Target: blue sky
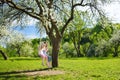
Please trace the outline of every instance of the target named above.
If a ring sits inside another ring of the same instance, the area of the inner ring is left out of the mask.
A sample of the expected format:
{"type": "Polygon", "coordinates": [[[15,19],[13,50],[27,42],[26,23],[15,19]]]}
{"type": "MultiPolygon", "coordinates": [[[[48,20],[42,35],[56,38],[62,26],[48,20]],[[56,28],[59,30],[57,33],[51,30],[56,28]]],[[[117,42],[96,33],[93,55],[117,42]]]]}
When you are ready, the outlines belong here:
{"type": "MultiPolygon", "coordinates": [[[[110,19],[115,23],[120,23],[120,3],[116,2],[113,3],[109,5],[105,5],[104,8],[105,12],[110,19]]],[[[30,25],[27,25],[29,26],[22,30],[18,30],[21,32],[28,38],[31,39],[36,38],[40,38],[40,33],[36,30],[35,25],[35,21],[32,20],[30,23],[30,25]]],[[[46,36],[45,34],[44,36],[46,36]]]]}
{"type": "Polygon", "coordinates": [[[40,38],[40,34],[37,29],[36,29],[34,25],[30,25],[30,26],[25,27],[27,28],[22,29],[18,29],[19,31],[23,33],[23,35],[25,35],[28,39],[39,38],[40,38]]]}
{"type": "MultiPolygon", "coordinates": [[[[40,36],[40,32],[38,32],[38,31],[35,26],[36,26],[36,22],[39,22],[35,19],[29,18],[28,22],[27,20],[26,23],[26,27],[22,29],[18,26],[14,29],[20,32],[28,39],[32,39],[36,38],[45,37],[46,35],[46,33],[41,35],[40,36]]],[[[15,23],[14,21],[13,26],[16,25],[16,21],[15,23]]]]}

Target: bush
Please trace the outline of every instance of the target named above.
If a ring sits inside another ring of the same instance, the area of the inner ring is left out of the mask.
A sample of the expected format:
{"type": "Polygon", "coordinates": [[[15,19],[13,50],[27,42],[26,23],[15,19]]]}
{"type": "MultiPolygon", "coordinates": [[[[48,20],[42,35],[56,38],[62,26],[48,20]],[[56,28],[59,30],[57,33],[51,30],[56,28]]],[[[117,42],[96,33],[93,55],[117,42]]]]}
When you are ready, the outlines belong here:
{"type": "Polygon", "coordinates": [[[67,42],[65,42],[62,47],[64,51],[65,55],[66,53],[66,58],[70,56],[71,57],[77,56],[76,55],[76,51],[75,53],[74,45],[67,42]]]}
{"type": "Polygon", "coordinates": [[[33,56],[33,49],[30,45],[26,44],[23,46],[22,47],[20,52],[21,56],[28,57],[29,56],[33,56]]]}

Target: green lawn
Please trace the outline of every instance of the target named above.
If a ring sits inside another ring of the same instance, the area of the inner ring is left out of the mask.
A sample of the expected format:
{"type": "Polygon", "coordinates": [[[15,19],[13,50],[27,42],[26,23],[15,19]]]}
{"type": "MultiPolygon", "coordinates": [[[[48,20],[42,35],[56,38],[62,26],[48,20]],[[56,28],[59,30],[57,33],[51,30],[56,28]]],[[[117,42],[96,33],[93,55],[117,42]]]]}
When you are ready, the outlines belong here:
{"type": "Polygon", "coordinates": [[[59,67],[54,69],[51,70],[54,70],[65,71],[65,73],[64,74],[44,76],[39,75],[29,76],[20,74],[20,72],[40,71],[44,71],[44,69],[47,68],[41,65],[41,60],[38,58],[13,58],[6,61],[2,59],[0,59],[0,80],[120,80],[120,58],[97,58],[81,58],[63,59],[59,59],[59,67]]]}

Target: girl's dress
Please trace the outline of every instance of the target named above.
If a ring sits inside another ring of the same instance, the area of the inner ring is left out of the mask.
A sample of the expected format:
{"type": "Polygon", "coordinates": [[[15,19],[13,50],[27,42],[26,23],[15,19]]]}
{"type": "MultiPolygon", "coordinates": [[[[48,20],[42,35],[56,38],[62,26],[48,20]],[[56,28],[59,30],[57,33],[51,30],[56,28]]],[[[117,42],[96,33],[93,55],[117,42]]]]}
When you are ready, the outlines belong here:
{"type": "Polygon", "coordinates": [[[46,57],[45,52],[45,50],[43,48],[41,51],[40,49],[38,55],[41,56],[46,57]]]}
{"type": "Polygon", "coordinates": [[[47,54],[45,49],[39,50],[38,56],[39,54],[39,56],[48,57],[48,61],[49,63],[52,59],[51,56],[50,56],[47,54]]]}

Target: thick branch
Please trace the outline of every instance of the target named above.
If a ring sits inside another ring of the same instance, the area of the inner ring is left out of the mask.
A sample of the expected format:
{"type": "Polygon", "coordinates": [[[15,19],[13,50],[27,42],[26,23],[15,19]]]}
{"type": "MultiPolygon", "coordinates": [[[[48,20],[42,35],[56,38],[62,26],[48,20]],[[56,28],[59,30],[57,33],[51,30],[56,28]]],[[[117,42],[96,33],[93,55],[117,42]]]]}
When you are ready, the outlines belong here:
{"type": "Polygon", "coordinates": [[[8,58],[6,54],[1,50],[0,51],[0,52],[2,55],[4,59],[5,60],[9,59],[8,58]]]}
{"type": "Polygon", "coordinates": [[[47,0],[47,4],[48,8],[52,8],[53,0],[47,0]]]}
{"type": "MultiPolygon", "coordinates": [[[[13,1],[7,0],[6,1],[6,3],[11,7],[21,11],[24,12],[30,16],[39,20],[40,19],[38,14],[36,13],[26,11],[27,8],[24,8],[20,6],[17,6],[13,1]]],[[[33,10],[32,7],[31,10],[33,10]]],[[[29,9],[30,9],[30,8],[29,7],[29,9]]]]}
{"type": "Polygon", "coordinates": [[[40,2],[37,0],[35,0],[39,8],[40,13],[38,14],[42,14],[43,12],[42,5],[41,7],[41,2],[40,2]]]}
{"type": "Polygon", "coordinates": [[[73,18],[74,10],[75,6],[73,4],[73,0],[72,1],[72,2],[71,14],[70,18],[69,18],[63,27],[61,32],[62,36],[67,26],[73,18]]]}

